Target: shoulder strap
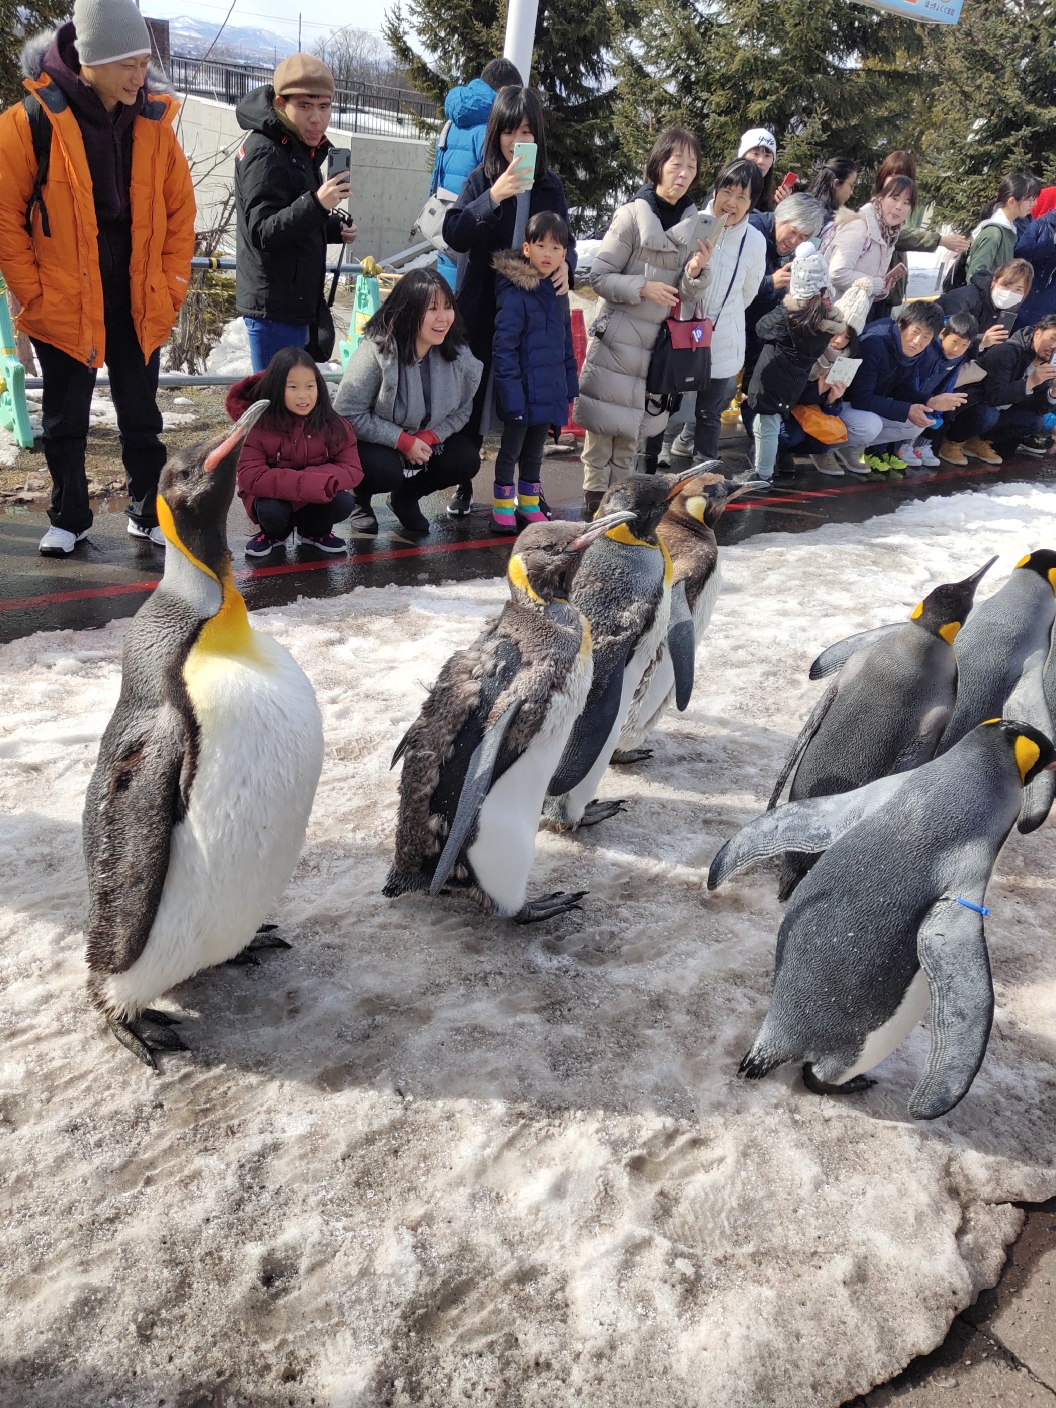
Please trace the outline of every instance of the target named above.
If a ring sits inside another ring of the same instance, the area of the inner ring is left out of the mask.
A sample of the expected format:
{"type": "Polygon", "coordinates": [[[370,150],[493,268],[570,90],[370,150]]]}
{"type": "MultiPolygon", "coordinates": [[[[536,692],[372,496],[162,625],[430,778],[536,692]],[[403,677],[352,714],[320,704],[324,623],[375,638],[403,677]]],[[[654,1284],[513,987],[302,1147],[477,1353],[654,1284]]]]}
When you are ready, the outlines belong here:
{"type": "Polygon", "coordinates": [[[734,266],[726,292],[717,312],[712,320],[713,329],[717,325],[729,296],[738,270],[740,261],[747,235],[747,228],[742,236],[738,250],[734,266]]]}
{"type": "Polygon", "coordinates": [[[28,235],[32,238],[32,214],[34,206],[39,206],[41,214],[41,230],[44,237],[51,238],[50,222],[43,194],[43,188],[48,178],[52,136],[52,127],[40,101],[35,94],[27,94],[23,101],[31,136],[37,167],[34,185],[26,210],[25,227],[28,235]]]}

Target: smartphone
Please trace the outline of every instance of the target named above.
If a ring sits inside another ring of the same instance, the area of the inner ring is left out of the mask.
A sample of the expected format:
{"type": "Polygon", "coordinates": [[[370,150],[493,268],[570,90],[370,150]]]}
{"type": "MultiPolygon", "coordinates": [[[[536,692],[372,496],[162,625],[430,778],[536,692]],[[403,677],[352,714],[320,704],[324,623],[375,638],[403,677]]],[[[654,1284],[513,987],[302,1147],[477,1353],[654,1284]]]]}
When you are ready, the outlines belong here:
{"type": "Polygon", "coordinates": [[[1050,359],[1050,365],[1056,366],[1056,353],[1055,351],[1050,359]]]}
{"type": "Polygon", "coordinates": [[[897,282],[905,277],[907,273],[907,267],[903,262],[888,271],[887,278],[890,287],[893,287],[897,282]]]}
{"type": "Polygon", "coordinates": [[[351,152],[349,148],[335,147],[330,148],[327,160],[327,179],[343,175],[350,179],[351,152]]]}
{"type": "Polygon", "coordinates": [[[998,310],[997,315],[997,324],[1004,327],[1006,331],[1011,332],[1015,323],[1018,313],[1018,309],[1010,310],[998,310]]]}
{"type": "Polygon", "coordinates": [[[793,187],[798,180],[798,174],[789,170],[781,183],[779,189],[787,189],[793,187]]]}
{"type": "Polygon", "coordinates": [[[702,242],[706,241],[717,242],[725,227],[726,221],[725,213],[717,216],[713,215],[699,214],[696,223],[688,248],[691,256],[698,252],[698,241],[702,242]]]}
{"type": "Polygon", "coordinates": [[[516,142],[514,146],[514,156],[512,164],[518,168],[518,174],[529,179],[528,190],[534,185],[534,181],[538,152],[537,142],[516,142]]]}

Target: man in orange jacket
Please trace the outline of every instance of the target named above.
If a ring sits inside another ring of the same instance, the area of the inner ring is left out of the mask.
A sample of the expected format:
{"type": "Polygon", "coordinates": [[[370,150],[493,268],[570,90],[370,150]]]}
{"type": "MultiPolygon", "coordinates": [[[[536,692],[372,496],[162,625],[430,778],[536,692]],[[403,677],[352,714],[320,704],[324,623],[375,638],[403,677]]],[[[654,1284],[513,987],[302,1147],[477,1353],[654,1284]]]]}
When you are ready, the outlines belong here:
{"type": "Polygon", "coordinates": [[[174,325],[187,290],[194,244],[194,198],[188,165],[172,127],[179,103],[147,74],[150,50],[149,32],[133,0],[76,0],[72,21],[27,43],[22,56],[29,98],[0,115],[0,269],[22,306],[17,326],[31,338],[43,375],[43,446],[53,483],[50,528],[39,545],[42,555],[68,557],[94,521],[88,499],[85,458],[92,395],[99,365],[107,363],[129,493],[128,532],[163,547],[156,511],[156,490],[166,456],[156,398],[161,349],[174,325]]]}

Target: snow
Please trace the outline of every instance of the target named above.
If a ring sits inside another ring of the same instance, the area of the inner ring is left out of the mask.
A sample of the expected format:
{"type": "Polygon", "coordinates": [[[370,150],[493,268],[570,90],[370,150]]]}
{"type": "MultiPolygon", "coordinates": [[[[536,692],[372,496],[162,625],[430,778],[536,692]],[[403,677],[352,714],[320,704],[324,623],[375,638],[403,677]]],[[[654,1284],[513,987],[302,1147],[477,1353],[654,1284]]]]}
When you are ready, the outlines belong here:
{"type": "Polygon", "coordinates": [[[219,342],[209,353],[205,370],[210,375],[248,376],[253,371],[247,327],[240,317],[228,322],[225,326],[219,342]]]}
{"type": "Polygon", "coordinates": [[[968,1098],[944,1120],[916,1125],[904,1112],[928,1045],[921,1028],[878,1069],[879,1085],[844,1102],[809,1095],[791,1068],[751,1085],[735,1074],[766,1009],[778,916],[773,874],[756,872],[707,895],[706,867],[722,842],[762,808],[790,742],[822,686],[806,680],[810,659],[841,635],[904,617],[932,585],[962,577],[999,552],[980,594],[996,590],[1026,550],[1056,544],[1056,490],[1012,485],[908,504],[892,516],[795,535],[761,535],[723,553],[724,579],[688,713],[664,719],[649,764],[606,774],[600,795],[628,797],[628,812],[580,836],[542,834],[529,893],[589,887],[582,912],[531,929],[484,917],[466,899],[382,898],[398,799],[390,755],[449,652],[469,642],[506,596],[502,581],[369,590],[260,612],[255,621],[290,648],[313,679],[324,715],[327,756],[303,857],[276,916],[293,948],[253,967],[208,970],[162,999],[191,1048],[153,1076],[107,1035],[85,1000],[80,812],[100,733],[117,698],[124,623],[34,636],[0,648],[0,1172],[4,1194],[0,1249],[6,1289],[0,1360],[19,1403],[329,1405],[674,1405],[678,1408],[828,1408],[888,1377],[942,1339],[953,1315],[995,1280],[1023,1215],[1010,1203],[1053,1196],[1056,959],[1051,940],[1055,823],[1008,841],[987,897],[997,1008],[988,1054],[968,1098]]]}

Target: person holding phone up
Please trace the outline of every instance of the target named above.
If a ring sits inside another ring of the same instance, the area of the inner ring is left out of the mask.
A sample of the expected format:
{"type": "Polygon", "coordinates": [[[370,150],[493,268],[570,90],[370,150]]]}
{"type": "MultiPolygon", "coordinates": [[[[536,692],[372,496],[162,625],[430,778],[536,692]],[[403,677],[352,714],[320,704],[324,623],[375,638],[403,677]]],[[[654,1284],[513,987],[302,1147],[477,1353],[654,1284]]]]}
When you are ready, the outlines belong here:
{"type": "MultiPolygon", "coordinates": [[[[491,257],[500,250],[521,249],[530,217],[549,210],[568,223],[568,209],[562,182],[548,167],[544,114],[537,96],[530,88],[509,86],[500,90],[492,107],[485,136],[482,163],[467,177],[457,201],[446,212],[442,234],[450,249],[459,256],[455,295],[471,352],[484,368],[466,433],[479,447],[485,434],[501,434],[503,426],[494,410],[492,351],[496,314],[496,274],[491,257]],[[514,148],[521,146],[520,159],[514,148]]],[[[574,239],[550,278],[559,299],[567,294],[577,262],[574,239]]],[[[450,516],[465,517],[472,507],[472,484],[461,483],[447,508],[450,516]]]]}
{"type": "Polygon", "coordinates": [[[891,268],[895,247],[901,226],[917,205],[917,188],[914,180],[906,176],[894,176],[887,180],[882,191],[856,212],[844,210],[838,212],[823,241],[821,252],[826,259],[835,289],[842,295],[858,278],[869,277],[872,282],[874,304],[885,296],[906,273],[906,266],[901,263],[891,268]]]}
{"type": "Polygon", "coordinates": [[[237,105],[236,119],[248,134],[235,158],[235,189],[237,220],[236,308],[247,326],[254,372],[265,370],[276,352],[288,346],[305,347],[323,297],[327,244],[354,242],[357,232],[354,221],[336,210],[351,194],[348,157],[326,138],[335,86],[331,70],[315,56],[298,53],[277,64],[272,83],[253,90],[237,105]],[[324,179],[324,161],[330,166],[324,179]]]}

